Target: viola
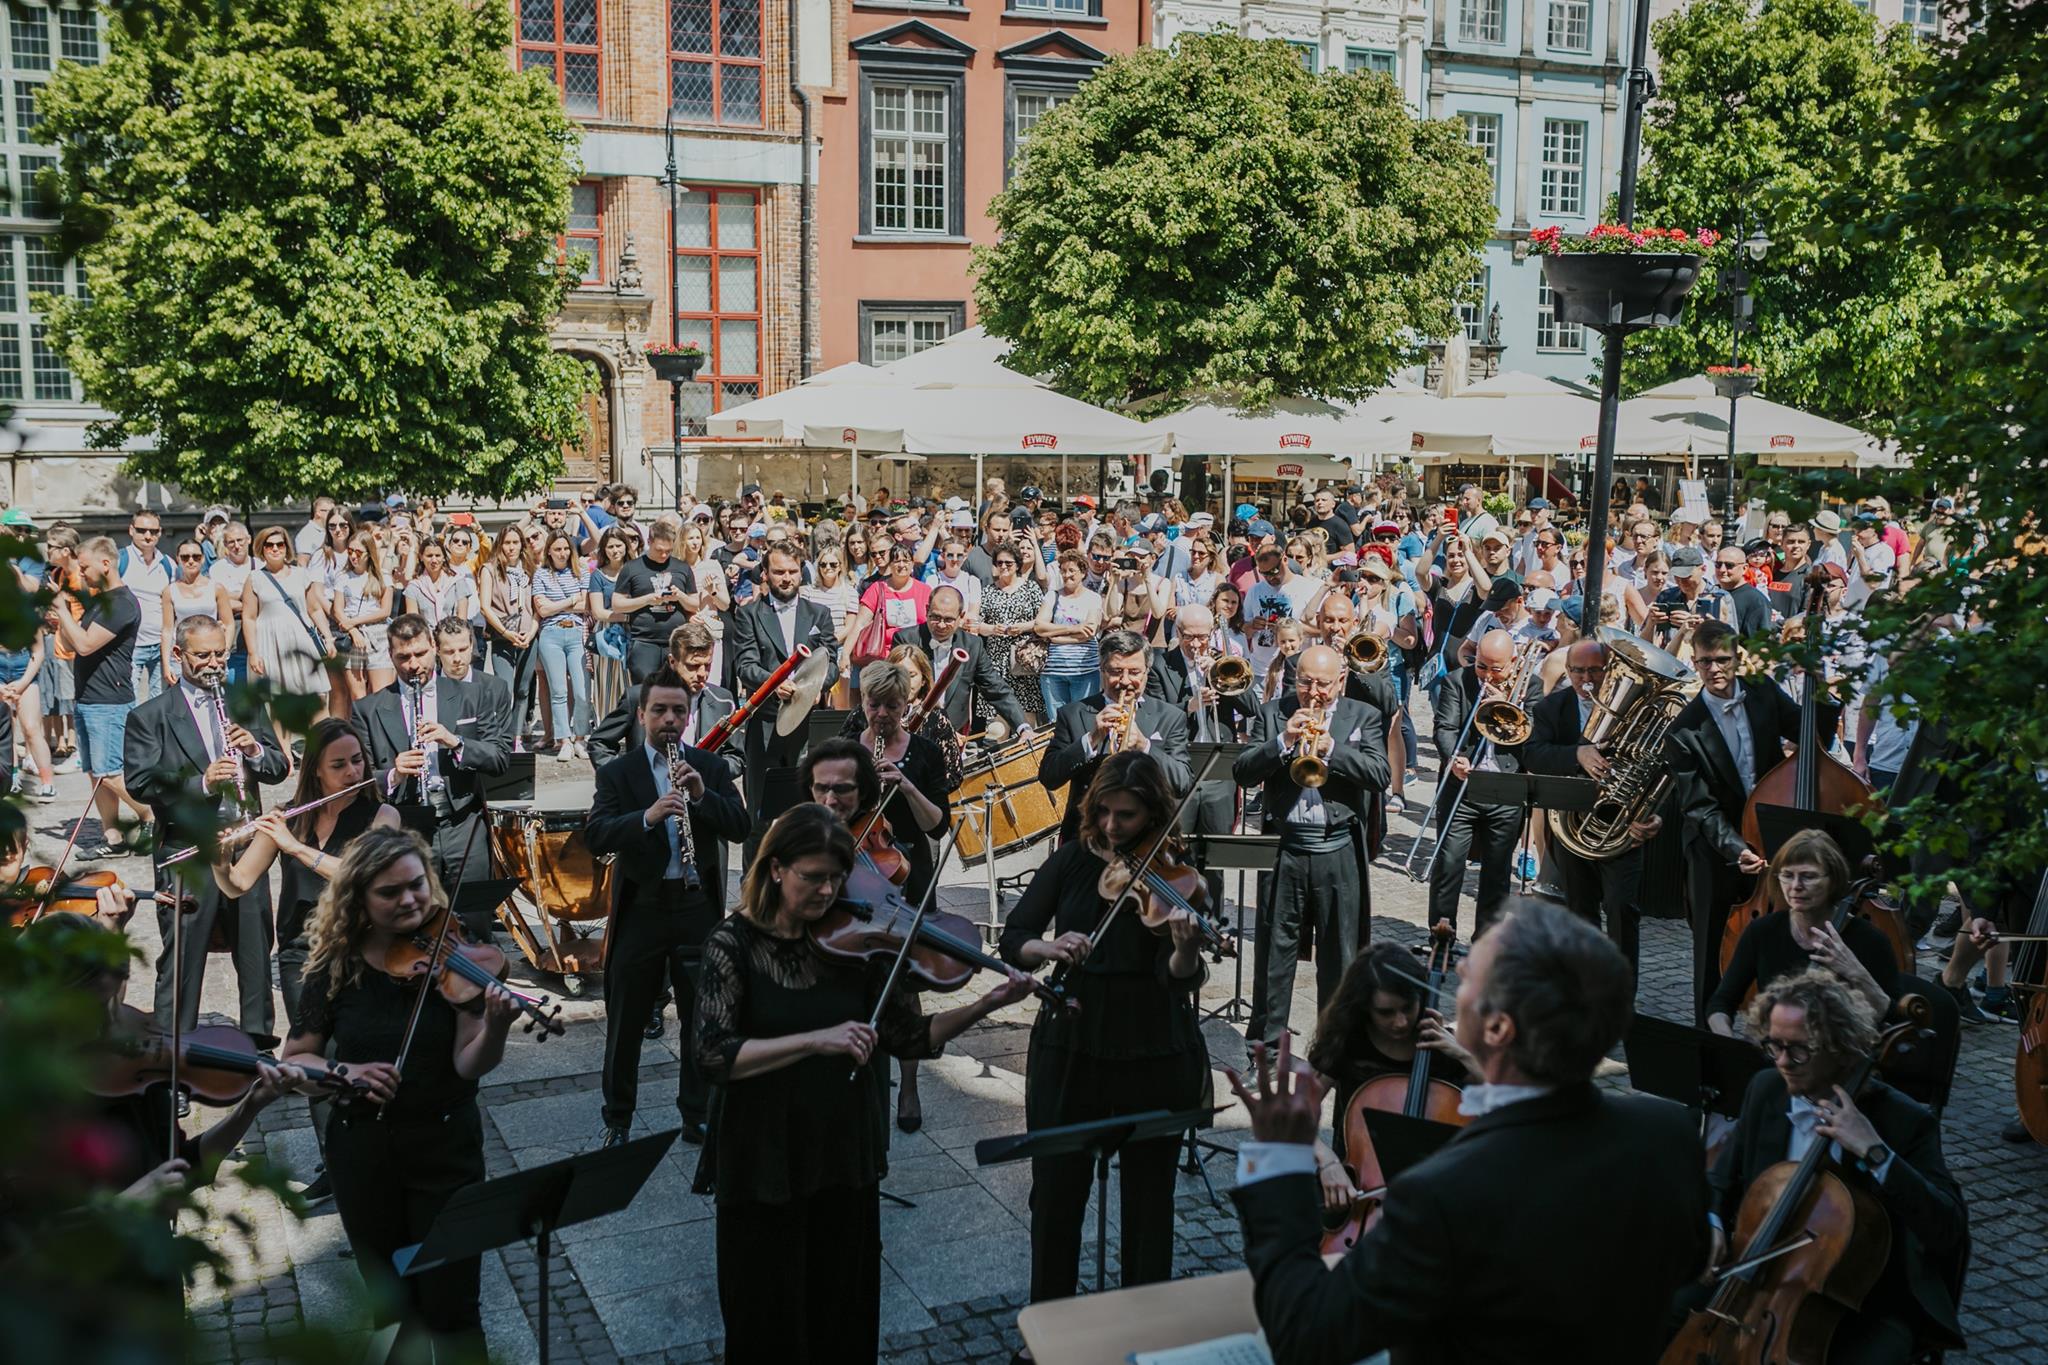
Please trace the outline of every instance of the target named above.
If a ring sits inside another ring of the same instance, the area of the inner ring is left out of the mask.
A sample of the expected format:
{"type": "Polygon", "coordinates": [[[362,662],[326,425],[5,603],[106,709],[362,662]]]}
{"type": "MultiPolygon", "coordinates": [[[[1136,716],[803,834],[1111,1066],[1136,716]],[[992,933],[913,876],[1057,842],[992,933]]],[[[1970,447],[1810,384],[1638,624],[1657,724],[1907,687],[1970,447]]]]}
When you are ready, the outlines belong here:
{"type": "Polygon", "coordinates": [[[510,993],[527,1017],[524,1032],[538,1031],[541,1039],[565,1032],[559,1004],[548,1010],[549,997],[529,995],[505,985],[510,963],[504,953],[493,945],[468,941],[446,905],[423,922],[410,936],[391,945],[380,965],[386,973],[403,981],[426,977],[451,1005],[467,1011],[481,1010],[484,992],[494,984],[510,993]]]}
{"type": "MultiPolygon", "coordinates": [[[[1431,1050],[1417,1042],[1409,1071],[1376,1077],[1363,1085],[1350,1097],[1340,1118],[1354,1186],[1363,1193],[1354,1200],[1341,1225],[1325,1233],[1321,1249],[1324,1254],[1346,1252],[1380,1219],[1380,1206],[1388,1180],[1372,1142],[1365,1116],[1369,1110],[1463,1127],[1470,1120],[1459,1112],[1462,1087],[1429,1076],[1431,1050]]],[[[1455,930],[1449,920],[1441,920],[1432,928],[1428,956],[1426,1001],[1439,997],[1455,950],[1455,930]]]]}
{"type": "MultiPolygon", "coordinates": [[[[1745,1194],[1730,1245],[1740,1249],[1706,1308],[1692,1312],[1661,1358],[1662,1365],[1794,1365],[1826,1359],[1833,1327],[1845,1313],[1861,1306],[1888,1258],[1891,1235],[1889,1220],[1878,1200],[1825,1168],[1833,1143],[1814,1141],[1799,1162],[1782,1161],[1763,1172],[1745,1194]]],[[[1842,1088],[1855,1096],[1890,1055],[1922,1036],[1930,1012],[1923,998],[1909,995],[1898,1003],[1907,1019],[1885,1030],[1873,1055],[1861,1060],[1842,1088]]]]}
{"type": "MultiPolygon", "coordinates": [[[[93,1066],[87,1082],[90,1092],[106,1099],[141,1094],[152,1086],[171,1083],[174,1071],[178,1089],[217,1107],[240,1102],[260,1077],[260,1064],[278,1065],[276,1059],[259,1051],[247,1033],[226,1025],[203,1026],[169,1037],[156,1028],[154,1017],[126,1005],[120,1007],[115,1030],[93,1066]]],[[[361,1090],[364,1084],[349,1077],[345,1065],[297,1062],[312,1082],[337,1094],[361,1090]]]]}
{"type": "MultiPolygon", "coordinates": [[[[919,926],[906,956],[905,970],[916,988],[945,994],[963,988],[979,970],[1007,974],[1009,966],[976,946],[977,929],[965,916],[930,908],[919,924],[917,909],[881,871],[857,862],[850,873],[839,901],[807,930],[813,944],[826,957],[852,962],[880,960],[902,954],[912,924],[919,926]]],[[[1033,993],[1058,1005],[1063,1002],[1042,984],[1033,993]]]]}
{"type": "Polygon", "coordinates": [[[1177,910],[1190,916],[1207,946],[1215,954],[1236,956],[1235,937],[1220,928],[1207,914],[1208,888],[1204,872],[1164,851],[1145,864],[1124,852],[1112,854],[1098,881],[1098,896],[1115,903],[1129,888],[1135,915],[1145,927],[1161,935],[1170,931],[1171,915],[1177,910]]]}

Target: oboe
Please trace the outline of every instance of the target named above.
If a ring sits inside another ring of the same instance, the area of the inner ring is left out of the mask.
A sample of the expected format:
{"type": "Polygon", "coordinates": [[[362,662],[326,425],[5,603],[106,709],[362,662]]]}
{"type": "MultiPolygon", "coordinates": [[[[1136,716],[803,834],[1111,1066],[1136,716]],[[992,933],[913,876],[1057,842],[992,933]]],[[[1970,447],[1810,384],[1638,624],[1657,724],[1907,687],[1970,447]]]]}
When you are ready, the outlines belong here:
{"type": "Polygon", "coordinates": [[[224,692],[219,681],[210,682],[209,689],[220,730],[222,746],[222,756],[234,758],[234,787],[236,808],[238,812],[246,809],[248,798],[247,786],[242,755],[233,745],[228,736],[230,721],[224,692]]]}
{"type": "MultiPolygon", "coordinates": [[[[696,887],[700,883],[691,817],[686,810],[674,817],[685,882],[688,887],[696,887]]],[[[678,744],[671,742],[667,748],[667,754],[670,790],[683,795],[688,800],[685,783],[691,767],[678,744]]]]}

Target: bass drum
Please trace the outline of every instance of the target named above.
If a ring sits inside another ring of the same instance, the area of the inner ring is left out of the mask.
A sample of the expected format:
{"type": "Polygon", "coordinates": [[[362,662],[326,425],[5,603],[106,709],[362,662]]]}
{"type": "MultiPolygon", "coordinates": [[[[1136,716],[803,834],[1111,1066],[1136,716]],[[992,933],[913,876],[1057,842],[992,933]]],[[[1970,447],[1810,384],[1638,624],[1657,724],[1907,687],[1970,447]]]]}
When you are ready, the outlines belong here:
{"type": "Polygon", "coordinates": [[[952,804],[959,821],[956,850],[964,864],[984,857],[991,842],[998,856],[1027,846],[1059,828],[1066,811],[1067,787],[1051,793],[1038,780],[1039,765],[1052,737],[1049,732],[996,751],[967,759],[961,784],[952,795],[952,804]]]}
{"type": "Polygon", "coordinates": [[[518,883],[514,895],[498,909],[500,922],[535,968],[561,977],[569,995],[581,994],[583,976],[603,969],[613,900],[611,859],[594,858],[582,840],[588,811],[547,811],[501,806],[491,809],[491,847],[503,874],[518,883]]]}

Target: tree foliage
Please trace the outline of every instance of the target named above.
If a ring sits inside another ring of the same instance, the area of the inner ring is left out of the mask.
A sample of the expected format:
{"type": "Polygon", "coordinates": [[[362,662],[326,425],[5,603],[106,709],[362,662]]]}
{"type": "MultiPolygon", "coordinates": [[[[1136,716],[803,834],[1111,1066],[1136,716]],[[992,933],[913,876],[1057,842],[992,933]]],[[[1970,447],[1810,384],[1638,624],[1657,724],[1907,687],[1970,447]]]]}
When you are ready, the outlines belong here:
{"type": "MultiPolygon", "coordinates": [[[[1655,25],[1660,71],[1656,95],[1646,112],[1637,223],[1738,231],[1746,207],[1749,229],[1764,229],[1774,243],[1765,262],[1751,268],[1756,329],[1742,337],[1743,359],[1759,366],[1770,398],[1843,421],[1883,428],[1904,399],[1917,337],[1954,296],[1937,253],[1923,237],[1904,236],[1877,247],[1851,247],[1828,237],[1822,196],[1852,156],[1874,187],[1901,185],[1898,154],[1859,155],[1898,115],[1903,91],[1929,64],[1925,48],[1903,25],[1884,30],[1851,0],[1776,0],[1758,9],[1747,0],[1697,0],[1655,25]]],[[[1710,272],[1689,298],[1683,325],[1638,337],[1628,348],[1626,384],[1640,389],[1729,361],[1732,293],[1710,272]]]]}
{"type": "Polygon", "coordinates": [[[43,93],[41,135],[62,149],[57,183],[71,244],[82,250],[89,299],[50,301],[50,334],[94,400],[118,415],[96,438],[152,437],[154,448],[130,460],[137,476],[173,482],[195,497],[254,502],[399,489],[505,495],[541,486],[561,468],[563,443],[579,435],[586,369],[548,348],[547,329],[566,288],[555,258],[574,175],[574,132],[550,83],[509,68],[510,7],[447,0],[166,0],[116,14],[104,66],[64,66],[43,93]]]}
{"type": "Polygon", "coordinates": [[[1912,73],[1895,119],[1872,131],[1817,208],[1830,251],[1881,255],[1902,241],[1922,241],[1941,253],[1952,275],[1968,281],[1947,307],[1922,319],[1902,375],[1898,433],[1913,462],[1907,471],[1870,476],[1850,493],[1884,492],[1895,505],[1917,506],[1936,493],[1959,493],[1963,514],[1955,536],[1964,553],[1948,572],[1930,576],[1898,599],[1873,605],[1869,628],[1896,651],[1884,693],[1960,741],[1944,767],[1954,790],[1905,809],[1900,848],[1935,848],[1966,859],[1956,878],[1979,891],[2004,883],[2031,892],[2048,858],[2048,831],[2041,819],[2044,773],[2048,773],[2048,706],[2043,706],[2043,661],[2048,659],[2048,545],[2040,519],[2048,501],[2048,340],[2039,323],[2048,313],[2048,245],[2039,228],[2048,212],[2048,118],[2034,74],[2048,68],[2048,15],[2037,6],[1973,0],[1950,14],[1965,26],[1912,73]],[[1954,632],[1929,629],[1943,616],[1959,623],[1954,632]]]}
{"type": "Polygon", "coordinates": [[[1411,118],[1392,83],[1380,76],[1306,72],[1291,46],[1221,34],[1181,37],[1170,50],[1144,49],[1116,59],[1037,125],[1010,187],[991,204],[1000,242],[975,254],[981,320],[1012,341],[1023,369],[1049,374],[1062,390],[1096,402],[1168,401],[1198,392],[1222,392],[1254,404],[1279,396],[1356,397],[1374,389],[1411,356],[1415,337],[1447,335],[1494,220],[1490,175],[1457,126],[1411,118]]]}

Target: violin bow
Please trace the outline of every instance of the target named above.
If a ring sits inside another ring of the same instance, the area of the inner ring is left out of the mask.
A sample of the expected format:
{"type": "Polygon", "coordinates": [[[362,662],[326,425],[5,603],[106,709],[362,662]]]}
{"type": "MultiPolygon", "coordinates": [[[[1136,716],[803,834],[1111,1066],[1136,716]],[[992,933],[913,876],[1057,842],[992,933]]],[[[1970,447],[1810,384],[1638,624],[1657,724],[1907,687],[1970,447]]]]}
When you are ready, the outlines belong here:
{"type": "MultiPolygon", "coordinates": [[[[433,990],[437,967],[452,931],[455,918],[455,903],[469,860],[477,841],[472,838],[465,846],[453,884],[456,889],[448,891],[448,903],[441,927],[428,959],[428,970],[422,974],[420,985],[413,1002],[399,1052],[393,1064],[402,1085],[404,1066],[409,1058],[428,993],[433,990]]],[[[378,1117],[381,1122],[388,1110],[388,1104],[379,1108],[378,1117]]]]}
{"type": "MultiPolygon", "coordinates": [[[[894,958],[868,1022],[869,1029],[878,1029],[880,1019],[889,998],[897,987],[907,964],[908,957],[936,895],[940,877],[957,841],[960,823],[951,824],[948,835],[936,858],[930,883],[915,912],[912,921],[894,958]]],[[[850,1082],[858,1078],[861,1068],[856,1066],[849,1073],[850,1082]]]]}
{"type": "Polygon", "coordinates": [[[92,809],[98,792],[105,780],[105,775],[95,775],[85,807],[74,824],[71,833],[53,870],[49,885],[44,889],[28,922],[32,926],[43,917],[63,883],[65,868],[82,831],[83,821],[92,809]]]}

